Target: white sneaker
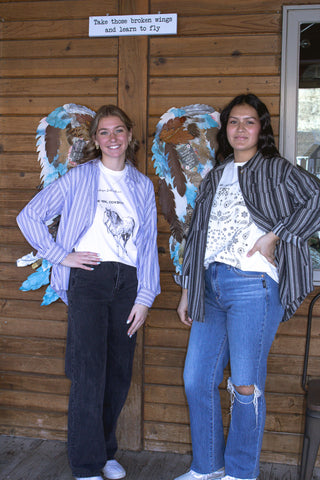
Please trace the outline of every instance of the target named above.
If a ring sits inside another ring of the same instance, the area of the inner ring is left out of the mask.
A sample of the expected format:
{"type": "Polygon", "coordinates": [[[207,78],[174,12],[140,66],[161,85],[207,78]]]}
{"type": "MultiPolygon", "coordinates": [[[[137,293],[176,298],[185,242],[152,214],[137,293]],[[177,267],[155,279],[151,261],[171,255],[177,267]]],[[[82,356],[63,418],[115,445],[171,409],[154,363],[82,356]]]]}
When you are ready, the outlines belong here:
{"type": "MultiPolygon", "coordinates": [[[[240,479],[235,478],[237,477],[232,477],[232,476],[227,475],[221,478],[223,479],[220,480],[242,480],[240,479]]],[[[256,478],[254,479],[243,479],[246,480],[257,480],[256,478]]]]}
{"type": "Polygon", "coordinates": [[[108,479],[116,480],[114,479],[120,479],[126,476],[126,472],[124,468],[114,459],[112,460],[108,460],[102,470],[103,474],[108,479]]]}
{"type": "Polygon", "coordinates": [[[75,480],[102,480],[104,479],[100,476],[93,476],[89,477],[75,477],[75,480]]]}
{"type": "Polygon", "coordinates": [[[224,475],[224,468],[221,469],[215,472],[208,474],[200,474],[192,470],[191,470],[173,480],[221,480],[224,475]]]}

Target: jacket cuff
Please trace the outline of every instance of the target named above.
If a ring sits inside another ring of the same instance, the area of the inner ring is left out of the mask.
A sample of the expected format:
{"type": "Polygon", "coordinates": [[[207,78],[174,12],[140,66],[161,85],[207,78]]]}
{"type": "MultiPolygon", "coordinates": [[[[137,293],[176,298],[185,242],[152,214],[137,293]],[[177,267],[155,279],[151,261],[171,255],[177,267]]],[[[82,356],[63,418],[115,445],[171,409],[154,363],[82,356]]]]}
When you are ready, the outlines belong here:
{"type": "Polygon", "coordinates": [[[286,242],[291,243],[297,247],[300,247],[302,244],[302,239],[298,236],[290,232],[282,223],[279,223],[272,228],[272,232],[280,238],[281,240],[286,242]]]}
{"type": "Polygon", "coordinates": [[[185,289],[188,289],[189,278],[190,277],[186,275],[182,275],[176,274],[178,275],[173,275],[173,277],[176,283],[180,286],[185,289]]]}
{"type": "Polygon", "coordinates": [[[59,245],[58,244],[54,244],[54,245],[48,252],[44,252],[38,251],[37,254],[40,257],[47,259],[50,263],[55,264],[60,264],[63,259],[70,253],[67,251],[59,245]]]}
{"type": "Polygon", "coordinates": [[[134,303],[137,304],[141,304],[151,308],[152,305],[154,301],[156,294],[152,291],[145,288],[143,288],[138,291],[137,296],[134,303]]]}

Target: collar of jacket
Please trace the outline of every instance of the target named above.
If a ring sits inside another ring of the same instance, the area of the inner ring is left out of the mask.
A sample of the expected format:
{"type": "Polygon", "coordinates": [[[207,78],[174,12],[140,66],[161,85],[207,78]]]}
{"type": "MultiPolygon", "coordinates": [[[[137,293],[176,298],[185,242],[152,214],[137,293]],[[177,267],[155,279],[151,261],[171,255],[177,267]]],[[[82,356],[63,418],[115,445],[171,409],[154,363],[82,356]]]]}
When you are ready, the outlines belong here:
{"type": "MultiPolygon", "coordinates": [[[[246,162],[245,163],[241,168],[251,168],[255,166],[259,162],[261,158],[265,158],[260,151],[259,149],[254,156],[246,162]]],[[[216,168],[215,166],[215,170],[219,170],[224,169],[225,166],[232,161],[234,161],[234,154],[230,154],[221,165],[220,163],[216,168]]]]}
{"type": "MultiPolygon", "coordinates": [[[[216,188],[222,176],[224,169],[228,163],[234,161],[234,155],[230,154],[225,160],[224,162],[216,166],[212,169],[208,175],[211,181],[212,188],[216,188]]],[[[260,151],[257,151],[255,155],[243,165],[240,167],[242,172],[244,170],[255,170],[259,165],[265,158],[260,151]]]]}

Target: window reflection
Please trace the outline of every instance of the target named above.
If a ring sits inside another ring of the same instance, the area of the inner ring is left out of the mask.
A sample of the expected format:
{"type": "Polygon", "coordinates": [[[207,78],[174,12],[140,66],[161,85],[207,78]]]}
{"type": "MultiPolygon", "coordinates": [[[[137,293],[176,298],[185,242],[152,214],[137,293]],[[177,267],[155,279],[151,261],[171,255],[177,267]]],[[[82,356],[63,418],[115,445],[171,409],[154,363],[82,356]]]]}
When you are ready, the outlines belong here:
{"type": "MultiPolygon", "coordinates": [[[[320,43],[320,23],[308,23],[300,25],[300,44],[299,77],[298,106],[296,156],[297,164],[299,165],[320,179],[320,51],[319,47],[320,43]]],[[[320,232],[316,232],[309,241],[314,268],[320,269],[320,232]]]]}

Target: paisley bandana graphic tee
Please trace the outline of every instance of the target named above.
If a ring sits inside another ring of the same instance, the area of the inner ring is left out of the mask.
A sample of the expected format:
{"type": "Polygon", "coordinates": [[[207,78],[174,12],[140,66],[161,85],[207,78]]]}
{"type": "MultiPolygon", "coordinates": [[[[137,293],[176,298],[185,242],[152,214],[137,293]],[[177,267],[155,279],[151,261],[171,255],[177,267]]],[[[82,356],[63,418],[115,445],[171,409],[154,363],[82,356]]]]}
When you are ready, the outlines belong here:
{"type": "Polygon", "coordinates": [[[259,238],[266,233],[255,225],[247,208],[241,191],[238,179],[238,168],[244,164],[230,162],[225,168],[212,204],[207,237],[207,243],[204,264],[205,268],[208,268],[209,264],[215,261],[227,264],[245,271],[254,271],[267,273],[272,278],[278,282],[278,276],[276,267],[269,262],[260,252],[256,252],[251,257],[247,257],[248,252],[259,238]]]}

